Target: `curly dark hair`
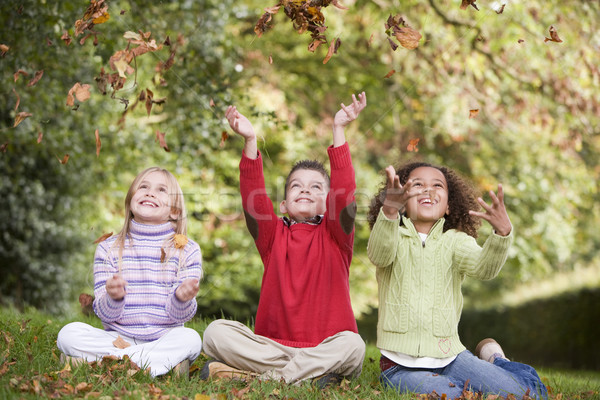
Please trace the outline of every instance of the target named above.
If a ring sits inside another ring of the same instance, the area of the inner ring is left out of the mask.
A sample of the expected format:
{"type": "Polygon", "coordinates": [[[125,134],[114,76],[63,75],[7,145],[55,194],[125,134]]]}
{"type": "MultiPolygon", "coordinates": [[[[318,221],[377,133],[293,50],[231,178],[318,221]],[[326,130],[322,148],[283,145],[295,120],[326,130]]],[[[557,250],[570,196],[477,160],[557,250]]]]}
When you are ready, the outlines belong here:
{"type": "MultiPolygon", "coordinates": [[[[447,182],[448,188],[448,204],[451,211],[450,214],[446,215],[443,230],[444,232],[450,229],[455,229],[463,232],[477,239],[478,229],[481,225],[481,220],[478,218],[469,214],[469,210],[479,210],[481,207],[477,200],[477,192],[469,182],[454,171],[446,167],[438,166],[426,162],[414,161],[406,164],[397,169],[396,172],[402,185],[406,183],[411,172],[420,167],[429,167],[437,169],[443,174],[447,182]]],[[[386,179],[378,192],[372,199],[367,219],[372,230],[386,195],[387,179],[386,179]]],[[[402,218],[399,223],[402,224],[402,218]]]]}
{"type": "Polygon", "coordinates": [[[322,163],[316,160],[302,160],[295,163],[289,173],[286,179],[284,190],[284,199],[287,195],[287,192],[290,178],[293,173],[298,170],[312,170],[320,173],[324,177],[326,182],[329,187],[330,183],[330,178],[329,174],[322,163]]]}

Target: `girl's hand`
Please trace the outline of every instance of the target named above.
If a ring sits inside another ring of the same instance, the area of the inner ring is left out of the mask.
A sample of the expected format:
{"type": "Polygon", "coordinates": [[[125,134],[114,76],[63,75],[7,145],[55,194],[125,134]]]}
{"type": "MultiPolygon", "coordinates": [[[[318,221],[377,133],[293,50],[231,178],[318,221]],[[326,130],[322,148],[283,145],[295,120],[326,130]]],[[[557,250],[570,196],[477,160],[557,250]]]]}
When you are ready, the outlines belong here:
{"type": "Polygon", "coordinates": [[[230,126],[233,130],[235,132],[247,140],[251,140],[257,138],[252,125],[249,120],[238,111],[235,106],[228,106],[225,115],[228,121],[230,126]]]}
{"type": "Polygon", "coordinates": [[[389,166],[385,169],[387,177],[387,187],[383,204],[382,209],[385,215],[390,219],[396,219],[399,213],[403,212],[406,203],[408,199],[418,194],[419,193],[412,190],[412,180],[407,181],[405,185],[401,185],[399,179],[393,166],[389,166]]]}
{"type": "Polygon", "coordinates": [[[126,293],[126,287],[127,283],[120,274],[115,274],[106,281],[106,289],[107,293],[113,300],[120,301],[125,297],[126,293]]]}
{"type": "Polygon", "coordinates": [[[501,236],[507,236],[512,231],[512,226],[504,204],[504,198],[502,186],[500,183],[498,186],[498,196],[492,191],[489,192],[493,203],[489,205],[481,198],[477,199],[480,204],[484,208],[485,212],[479,212],[471,210],[470,209],[469,214],[483,219],[489,222],[492,226],[497,234],[501,236]]]}
{"type": "Polygon", "coordinates": [[[175,295],[180,302],[186,302],[191,300],[195,298],[199,290],[199,279],[189,278],[183,281],[179,287],[175,290],[175,295]]]}
{"type": "Polygon", "coordinates": [[[367,103],[366,95],[364,91],[358,95],[358,101],[354,93],[352,96],[352,104],[346,107],[342,102],[341,109],[335,114],[334,121],[334,127],[337,126],[343,127],[347,125],[356,119],[362,110],[366,107],[367,103]]]}

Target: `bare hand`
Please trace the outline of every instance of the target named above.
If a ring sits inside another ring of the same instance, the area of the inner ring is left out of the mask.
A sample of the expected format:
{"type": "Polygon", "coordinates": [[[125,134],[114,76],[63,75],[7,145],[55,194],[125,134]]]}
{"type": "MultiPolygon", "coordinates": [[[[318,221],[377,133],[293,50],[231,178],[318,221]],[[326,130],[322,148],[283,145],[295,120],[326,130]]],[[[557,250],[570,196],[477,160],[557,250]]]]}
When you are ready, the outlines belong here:
{"type": "Polygon", "coordinates": [[[175,294],[178,300],[182,302],[186,302],[191,300],[195,298],[199,290],[199,279],[189,278],[183,281],[180,286],[176,289],[175,294]]]}
{"type": "Polygon", "coordinates": [[[506,236],[512,231],[512,226],[504,204],[504,197],[502,185],[498,184],[498,192],[497,196],[493,191],[489,192],[493,203],[489,205],[481,198],[477,199],[485,211],[486,212],[469,211],[469,214],[483,219],[489,222],[492,226],[497,234],[501,236],[506,236]]]}
{"type": "Polygon", "coordinates": [[[407,181],[405,185],[401,185],[399,179],[393,166],[388,166],[386,169],[387,183],[387,187],[383,201],[382,210],[387,217],[391,219],[396,219],[399,212],[404,210],[406,202],[412,197],[419,193],[413,190],[412,189],[412,180],[407,181]]]}
{"type": "Polygon", "coordinates": [[[117,301],[121,300],[125,297],[126,293],[126,287],[127,283],[120,274],[115,274],[106,281],[106,292],[112,299],[117,301]]]}
{"type": "Polygon", "coordinates": [[[225,115],[228,121],[230,126],[233,130],[235,132],[247,140],[255,139],[256,135],[252,126],[249,120],[238,111],[235,106],[228,106],[225,115]]]}
{"type": "Polygon", "coordinates": [[[341,109],[335,114],[334,121],[334,127],[339,126],[344,127],[357,118],[361,111],[365,108],[367,104],[367,99],[364,91],[358,95],[358,101],[354,93],[352,96],[352,105],[346,106],[341,102],[341,109]]]}

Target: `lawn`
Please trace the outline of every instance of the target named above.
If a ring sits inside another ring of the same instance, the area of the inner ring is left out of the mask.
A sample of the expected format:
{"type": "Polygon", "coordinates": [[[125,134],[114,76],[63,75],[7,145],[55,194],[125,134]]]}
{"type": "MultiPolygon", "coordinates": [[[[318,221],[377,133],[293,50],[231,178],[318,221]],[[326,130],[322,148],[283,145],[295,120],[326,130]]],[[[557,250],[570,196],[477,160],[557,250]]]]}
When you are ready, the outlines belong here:
{"type": "MultiPolygon", "coordinates": [[[[379,371],[377,349],[372,345],[368,346],[363,372],[360,378],[350,381],[344,380],[341,385],[321,390],[308,383],[297,386],[291,386],[276,382],[203,381],[199,379],[199,372],[207,358],[202,356],[191,366],[189,379],[180,378],[171,374],[153,379],[125,361],[106,361],[92,366],[85,364],[71,369],[59,360],[60,353],[56,347],[56,336],[61,327],[72,320],[53,317],[36,311],[21,313],[6,309],[0,309],[0,328],[2,335],[0,342],[0,399],[57,398],[140,399],[192,399],[196,400],[225,399],[400,399],[431,398],[414,395],[399,395],[392,391],[383,389],[378,381],[379,371]]],[[[550,399],[600,399],[600,372],[584,371],[562,371],[539,368],[538,372],[549,389],[550,399]]],[[[187,325],[202,333],[208,322],[198,319],[187,325]]],[[[99,327],[98,318],[82,317],[77,319],[99,327]]],[[[480,398],[476,394],[468,393],[465,398],[480,398]]]]}

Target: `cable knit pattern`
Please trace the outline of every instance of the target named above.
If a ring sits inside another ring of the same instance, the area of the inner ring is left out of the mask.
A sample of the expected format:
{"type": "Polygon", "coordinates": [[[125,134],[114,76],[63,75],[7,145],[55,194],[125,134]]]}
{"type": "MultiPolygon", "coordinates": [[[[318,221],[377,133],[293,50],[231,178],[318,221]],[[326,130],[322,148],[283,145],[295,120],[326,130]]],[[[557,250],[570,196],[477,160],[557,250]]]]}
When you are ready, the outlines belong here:
{"type": "Polygon", "coordinates": [[[113,330],[127,336],[145,340],[154,340],[159,338],[170,329],[181,326],[195,315],[197,307],[196,299],[181,303],[175,296],[175,291],[184,279],[191,278],[200,279],[202,275],[201,253],[198,244],[190,239],[182,250],[166,249],[165,262],[161,262],[161,247],[164,247],[175,233],[170,222],[159,225],[143,225],[132,220],[130,224],[130,236],[125,242],[122,259],[121,274],[127,282],[125,299],[118,301],[113,300],[106,293],[106,281],[118,272],[119,250],[114,236],[100,243],[97,247],[94,262],[95,298],[93,306],[95,312],[102,321],[106,330],[113,330]],[[179,257],[184,257],[180,267],[179,257]]]}
{"type": "Polygon", "coordinates": [[[371,262],[378,267],[376,274],[379,287],[379,314],[377,332],[377,346],[381,349],[403,353],[416,357],[444,358],[456,355],[465,349],[458,336],[458,325],[463,305],[461,285],[466,276],[482,280],[493,279],[505,263],[513,238],[513,232],[505,237],[491,234],[481,248],[475,239],[462,232],[454,230],[443,231],[444,219],[438,220],[431,230],[424,244],[409,219],[403,218],[403,226],[399,226],[399,219],[389,220],[381,210],[369,239],[367,251],[371,262]]]}

